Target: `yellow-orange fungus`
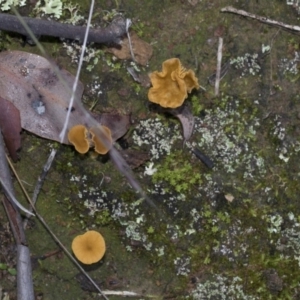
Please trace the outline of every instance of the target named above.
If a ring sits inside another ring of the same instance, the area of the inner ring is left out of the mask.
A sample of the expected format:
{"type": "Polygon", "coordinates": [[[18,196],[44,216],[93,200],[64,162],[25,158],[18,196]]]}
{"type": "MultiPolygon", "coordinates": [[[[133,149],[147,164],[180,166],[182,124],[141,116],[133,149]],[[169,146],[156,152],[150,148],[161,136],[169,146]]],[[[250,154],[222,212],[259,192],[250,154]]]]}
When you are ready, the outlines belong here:
{"type": "Polygon", "coordinates": [[[70,129],[68,133],[68,139],[70,143],[74,145],[75,149],[80,153],[83,154],[87,152],[88,152],[90,146],[89,143],[87,136],[88,132],[87,128],[83,125],[76,125],[70,129]]]}
{"type": "Polygon", "coordinates": [[[105,241],[103,237],[99,232],[95,231],[91,230],[93,231],[88,231],[82,235],[79,235],[74,238],[72,244],[72,250],[77,259],[81,262],[85,264],[90,264],[98,262],[104,255],[106,250],[105,241]]]}
{"type": "Polygon", "coordinates": [[[194,88],[198,89],[199,87],[198,79],[196,77],[194,71],[190,70],[186,70],[182,65],[179,59],[175,58],[171,58],[163,62],[162,67],[162,72],[156,71],[150,74],[150,78],[152,86],[149,90],[148,95],[149,101],[153,102],[162,106],[166,108],[175,108],[181,106],[188,95],[192,90],[194,88]]]}
{"type": "Polygon", "coordinates": [[[99,127],[92,127],[90,130],[91,136],[92,134],[92,143],[93,141],[95,147],[95,151],[100,154],[106,154],[110,149],[112,145],[112,138],[110,129],[108,127],[101,125],[97,126],[99,127]]]}

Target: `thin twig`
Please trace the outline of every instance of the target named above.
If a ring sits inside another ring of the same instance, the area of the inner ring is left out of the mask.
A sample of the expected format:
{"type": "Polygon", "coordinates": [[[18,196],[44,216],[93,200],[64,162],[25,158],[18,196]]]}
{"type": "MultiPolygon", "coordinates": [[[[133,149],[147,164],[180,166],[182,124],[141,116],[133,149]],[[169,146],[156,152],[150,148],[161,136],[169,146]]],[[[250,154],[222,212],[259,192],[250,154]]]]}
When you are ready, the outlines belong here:
{"type": "Polygon", "coordinates": [[[223,38],[221,37],[219,37],[218,49],[217,58],[217,68],[216,72],[215,89],[215,96],[218,96],[219,94],[220,76],[221,72],[222,54],[223,42],[223,38]]]}
{"type": "Polygon", "coordinates": [[[129,31],[129,27],[131,26],[132,22],[130,19],[126,19],[126,32],[128,40],[129,47],[131,55],[133,61],[135,61],[135,58],[132,45],[131,39],[129,31]]]}
{"type": "Polygon", "coordinates": [[[73,105],[76,91],[82,66],[84,58],[84,55],[88,38],[90,27],[93,12],[94,6],[94,0],[91,0],[91,2],[88,19],[83,42],[81,50],[81,53],[78,66],[76,76],[73,85],[71,97],[68,108],[67,114],[63,128],[60,134],[60,138],[61,144],[64,140],[69,120],[73,105]]]}
{"type": "MultiPolygon", "coordinates": [[[[41,175],[39,176],[33,193],[32,200],[33,205],[35,206],[37,199],[45,179],[51,166],[56,154],[57,150],[53,148],[51,151],[51,152],[46,163],[43,168],[41,175]]],[[[24,229],[26,229],[27,224],[30,217],[30,215],[26,215],[26,219],[24,220],[23,225],[24,229]]],[[[26,190],[20,180],[18,178],[21,187],[24,193],[26,194],[26,190]]],[[[31,211],[32,211],[31,205],[28,210],[31,211]]],[[[10,164],[12,168],[14,168],[13,167],[10,161],[9,162],[10,164]]],[[[29,198],[29,196],[27,195],[25,196],[29,198]]]]}
{"type": "Polygon", "coordinates": [[[267,24],[281,27],[287,30],[296,31],[296,32],[300,32],[300,26],[290,25],[284,23],[280,21],[276,21],[265,17],[250,13],[246,12],[247,11],[237,9],[231,6],[227,6],[227,7],[221,9],[221,12],[226,12],[233,13],[247,17],[258,20],[259,21],[267,24]]]}
{"type": "Polygon", "coordinates": [[[130,297],[153,298],[158,298],[158,296],[156,295],[139,294],[135,292],[127,291],[119,291],[107,290],[103,290],[103,293],[106,295],[112,295],[121,296],[130,297]]]}

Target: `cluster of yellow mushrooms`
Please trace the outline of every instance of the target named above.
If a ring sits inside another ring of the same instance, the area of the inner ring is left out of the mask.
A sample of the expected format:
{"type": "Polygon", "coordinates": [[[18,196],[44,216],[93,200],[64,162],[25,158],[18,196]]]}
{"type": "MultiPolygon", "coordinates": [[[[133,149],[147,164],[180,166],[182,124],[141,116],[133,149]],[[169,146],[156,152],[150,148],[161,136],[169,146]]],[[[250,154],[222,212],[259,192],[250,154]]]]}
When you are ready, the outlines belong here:
{"type": "Polygon", "coordinates": [[[100,154],[106,154],[110,149],[112,145],[112,138],[110,129],[108,127],[101,125],[93,127],[88,129],[83,125],[79,124],[74,126],[69,130],[68,135],[68,139],[70,143],[74,145],[75,148],[79,153],[84,154],[88,152],[90,147],[94,146],[96,152],[100,154]]]}
{"type": "MultiPolygon", "coordinates": [[[[176,108],[181,106],[188,95],[194,88],[199,89],[198,80],[195,75],[194,71],[185,69],[178,58],[172,58],[162,63],[162,72],[156,71],[150,74],[150,78],[152,86],[149,90],[148,95],[149,101],[160,105],[166,108],[176,108]]],[[[112,137],[110,129],[102,125],[88,129],[83,125],[79,124],[71,128],[68,133],[69,142],[74,145],[76,151],[82,154],[87,153],[90,147],[94,147],[96,152],[100,154],[106,154],[112,146],[112,137]]],[[[106,248],[103,236],[99,232],[91,230],[74,238],[72,245],[72,249],[74,254],[79,261],[85,264],[92,264],[98,262],[104,256],[106,248]]]]}

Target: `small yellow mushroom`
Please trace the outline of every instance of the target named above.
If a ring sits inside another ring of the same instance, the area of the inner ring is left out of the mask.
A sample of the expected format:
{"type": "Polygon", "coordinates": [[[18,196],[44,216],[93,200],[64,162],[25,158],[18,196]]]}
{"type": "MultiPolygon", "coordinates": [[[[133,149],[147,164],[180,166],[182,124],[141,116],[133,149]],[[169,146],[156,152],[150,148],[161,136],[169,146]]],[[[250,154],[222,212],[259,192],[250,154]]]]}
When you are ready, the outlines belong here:
{"type": "Polygon", "coordinates": [[[74,238],[72,244],[72,250],[77,259],[81,262],[85,264],[92,264],[97,262],[102,259],[105,253],[106,249],[105,241],[103,237],[99,232],[91,230],[92,231],[88,231],[82,235],[79,235],[74,238]]]}
{"type": "Polygon", "coordinates": [[[152,86],[149,90],[148,95],[149,101],[160,105],[166,108],[176,108],[182,105],[184,101],[188,95],[194,88],[198,89],[199,87],[198,79],[196,77],[194,71],[185,69],[178,58],[172,58],[163,62],[162,67],[162,72],[156,71],[150,74],[150,78],[152,86]]]}
{"type": "Polygon", "coordinates": [[[93,127],[89,130],[92,136],[92,142],[94,143],[95,151],[100,154],[105,154],[111,149],[112,145],[112,138],[110,129],[108,127],[101,125],[100,125],[96,127],[93,127]]]}
{"type": "Polygon", "coordinates": [[[83,125],[75,125],[69,130],[68,135],[68,139],[70,143],[74,145],[75,149],[80,153],[82,154],[87,153],[90,147],[89,141],[87,135],[88,135],[88,131],[86,127],[83,125]]]}

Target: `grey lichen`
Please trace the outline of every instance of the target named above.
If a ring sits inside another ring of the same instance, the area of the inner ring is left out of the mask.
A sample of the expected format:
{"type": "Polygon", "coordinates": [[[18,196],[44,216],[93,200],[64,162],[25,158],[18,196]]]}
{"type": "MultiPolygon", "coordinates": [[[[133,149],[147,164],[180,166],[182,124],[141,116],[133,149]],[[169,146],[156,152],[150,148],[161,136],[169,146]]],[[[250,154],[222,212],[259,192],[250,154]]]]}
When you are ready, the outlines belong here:
{"type": "Polygon", "coordinates": [[[242,300],[255,300],[259,298],[244,293],[242,284],[242,279],[238,276],[231,278],[227,278],[222,275],[214,275],[213,278],[202,283],[198,283],[196,287],[190,294],[191,298],[197,300],[204,300],[208,299],[223,300],[231,299],[242,300]]]}

